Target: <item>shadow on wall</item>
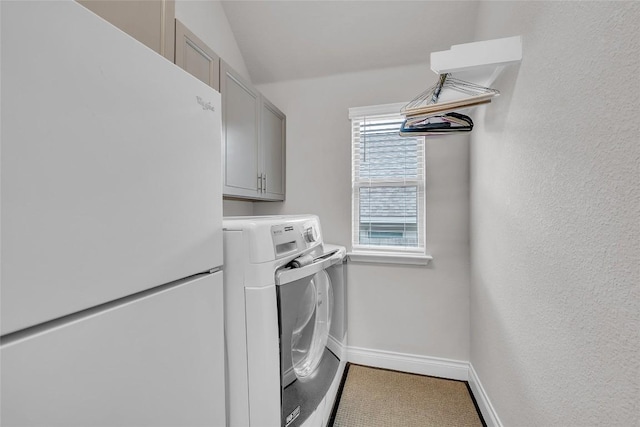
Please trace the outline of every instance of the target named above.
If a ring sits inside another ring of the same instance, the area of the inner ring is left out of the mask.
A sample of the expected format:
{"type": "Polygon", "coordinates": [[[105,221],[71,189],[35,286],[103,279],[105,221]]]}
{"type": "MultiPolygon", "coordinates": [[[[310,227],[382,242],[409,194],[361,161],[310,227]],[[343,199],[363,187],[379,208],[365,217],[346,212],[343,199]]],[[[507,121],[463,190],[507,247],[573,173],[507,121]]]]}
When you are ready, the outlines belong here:
{"type": "Polygon", "coordinates": [[[512,65],[508,65],[491,86],[500,91],[500,96],[496,98],[486,107],[483,119],[485,128],[487,132],[496,133],[501,133],[504,129],[508,116],[521,65],[518,63],[512,65]]]}
{"type": "MultiPolygon", "coordinates": [[[[513,412],[507,407],[499,406],[501,395],[506,392],[519,398],[521,402],[535,402],[535,395],[528,390],[522,366],[519,362],[520,358],[513,350],[513,346],[489,346],[476,343],[471,346],[470,361],[486,393],[493,399],[490,403],[500,419],[498,425],[509,425],[532,426],[536,425],[536,420],[512,420],[513,412]],[[478,360],[486,361],[504,360],[509,361],[498,366],[490,366],[478,363],[478,360]],[[481,356],[477,354],[478,351],[485,354],[481,356]],[[492,354],[494,352],[500,353],[500,355],[492,354]],[[500,375],[494,374],[500,371],[500,375]],[[504,381],[508,378],[508,384],[504,381]]],[[[491,291],[485,282],[484,278],[476,276],[474,285],[471,291],[476,304],[473,308],[476,312],[473,318],[482,318],[485,326],[489,324],[495,334],[507,340],[516,339],[506,327],[508,320],[500,317],[499,306],[491,295],[491,291]]],[[[472,339],[478,335],[472,329],[471,334],[472,339]]]]}

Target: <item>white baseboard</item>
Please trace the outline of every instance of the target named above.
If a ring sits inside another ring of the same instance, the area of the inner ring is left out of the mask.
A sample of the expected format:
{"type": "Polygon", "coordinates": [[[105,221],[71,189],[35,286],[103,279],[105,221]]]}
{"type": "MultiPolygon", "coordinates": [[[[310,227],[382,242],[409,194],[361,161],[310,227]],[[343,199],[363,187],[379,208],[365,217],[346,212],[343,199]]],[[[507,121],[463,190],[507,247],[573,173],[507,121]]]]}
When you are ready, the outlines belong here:
{"type": "Polygon", "coordinates": [[[481,383],[479,378],[471,363],[469,363],[469,377],[468,382],[480,410],[488,427],[501,427],[503,426],[494,408],[491,403],[489,398],[481,383]]]}
{"type": "Polygon", "coordinates": [[[331,335],[328,336],[327,346],[341,361],[346,359],[346,355],[347,349],[345,345],[340,342],[335,338],[331,335]]]}
{"type": "Polygon", "coordinates": [[[463,361],[400,353],[347,346],[347,360],[352,363],[381,368],[457,380],[467,381],[469,377],[469,362],[463,361]]]}

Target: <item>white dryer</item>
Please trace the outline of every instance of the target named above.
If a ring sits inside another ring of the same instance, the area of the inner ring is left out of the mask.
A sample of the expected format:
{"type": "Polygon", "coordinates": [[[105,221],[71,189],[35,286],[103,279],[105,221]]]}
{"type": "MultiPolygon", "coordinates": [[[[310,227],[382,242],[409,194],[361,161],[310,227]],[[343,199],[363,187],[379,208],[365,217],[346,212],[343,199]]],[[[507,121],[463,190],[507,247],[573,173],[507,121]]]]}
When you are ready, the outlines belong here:
{"type": "Polygon", "coordinates": [[[227,394],[229,427],[248,427],[324,427],[328,422],[346,362],[344,355],[347,335],[344,272],[345,247],[324,245],[318,217],[313,215],[224,218],[224,260],[225,326],[227,361],[227,394]]]}

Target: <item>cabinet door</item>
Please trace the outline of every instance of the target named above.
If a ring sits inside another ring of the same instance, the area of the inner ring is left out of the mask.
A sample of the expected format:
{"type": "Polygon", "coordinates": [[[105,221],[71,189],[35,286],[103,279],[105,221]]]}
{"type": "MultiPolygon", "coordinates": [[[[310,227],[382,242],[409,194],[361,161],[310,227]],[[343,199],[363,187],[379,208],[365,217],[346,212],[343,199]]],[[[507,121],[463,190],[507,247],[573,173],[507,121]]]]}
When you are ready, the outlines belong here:
{"type": "Polygon", "coordinates": [[[286,120],[285,115],[270,102],[261,95],[261,108],[260,112],[261,128],[260,138],[263,176],[263,191],[262,196],[267,199],[274,200],[284,200],[285,196],[285,180],[286,120]]]}
{"type": "Polygon", "coordinates": [[[174,27],[175,5],[174,0],[78,0],[78,2],[112,24],[144,44],[161,55],[173,62],[174,58],[174,27]]]}
{"type": "Polygon", "coordinates": [[[223,284],[222,271],[191,280],[141,296],[73,315],[43,330],[35,330],[28,336],[19,336],[0,347],[2,363],[1,400],[2,410],[0,422],[4,426],[146,426],[150,427],[173,426],[222,426],[226,424],[225,403],[223,284]]]}
{"type": "Polygon", "coordinates": [[[217,90],[220,91],[219,77],[220,61],[219,56],[185,26],[177,18],[175,21],[175,63],[179,66],[205,83],[217,90]]]}
{"type": "Polygon", "coordinates": [[[222,101],[223,157],[225,162],[223,195],[228,196],[246,198],[257,198],[261,187],[258,139],[258,123],[260,99],[259,92],[246,82],[232,69],[225,62],[221,61],[221,88],[222,101]]]}

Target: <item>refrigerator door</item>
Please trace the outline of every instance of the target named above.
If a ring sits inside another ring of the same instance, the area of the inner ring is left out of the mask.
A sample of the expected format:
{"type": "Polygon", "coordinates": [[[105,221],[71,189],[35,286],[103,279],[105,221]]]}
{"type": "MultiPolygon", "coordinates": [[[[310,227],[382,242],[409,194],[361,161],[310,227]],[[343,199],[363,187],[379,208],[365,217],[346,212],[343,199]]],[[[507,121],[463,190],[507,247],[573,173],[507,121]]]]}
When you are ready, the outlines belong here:
{"type": "Polygon", "coordinates": [[[0,347],[2,368],[0,424],[8,426],[147,426],[151,427],[174,426],[226,426],[223,330],[223,292],[222,271],[214,274],[204,275],[150,295],[52,327],[0,347]]]}
{"type": "Polygon", "coordinates": [[[1,172],[2,284],[1,321],[2,335],[222,265],[222,218],[219,93],[73,1],[1,2],[1,29],[2,145],[1,172]]]}

